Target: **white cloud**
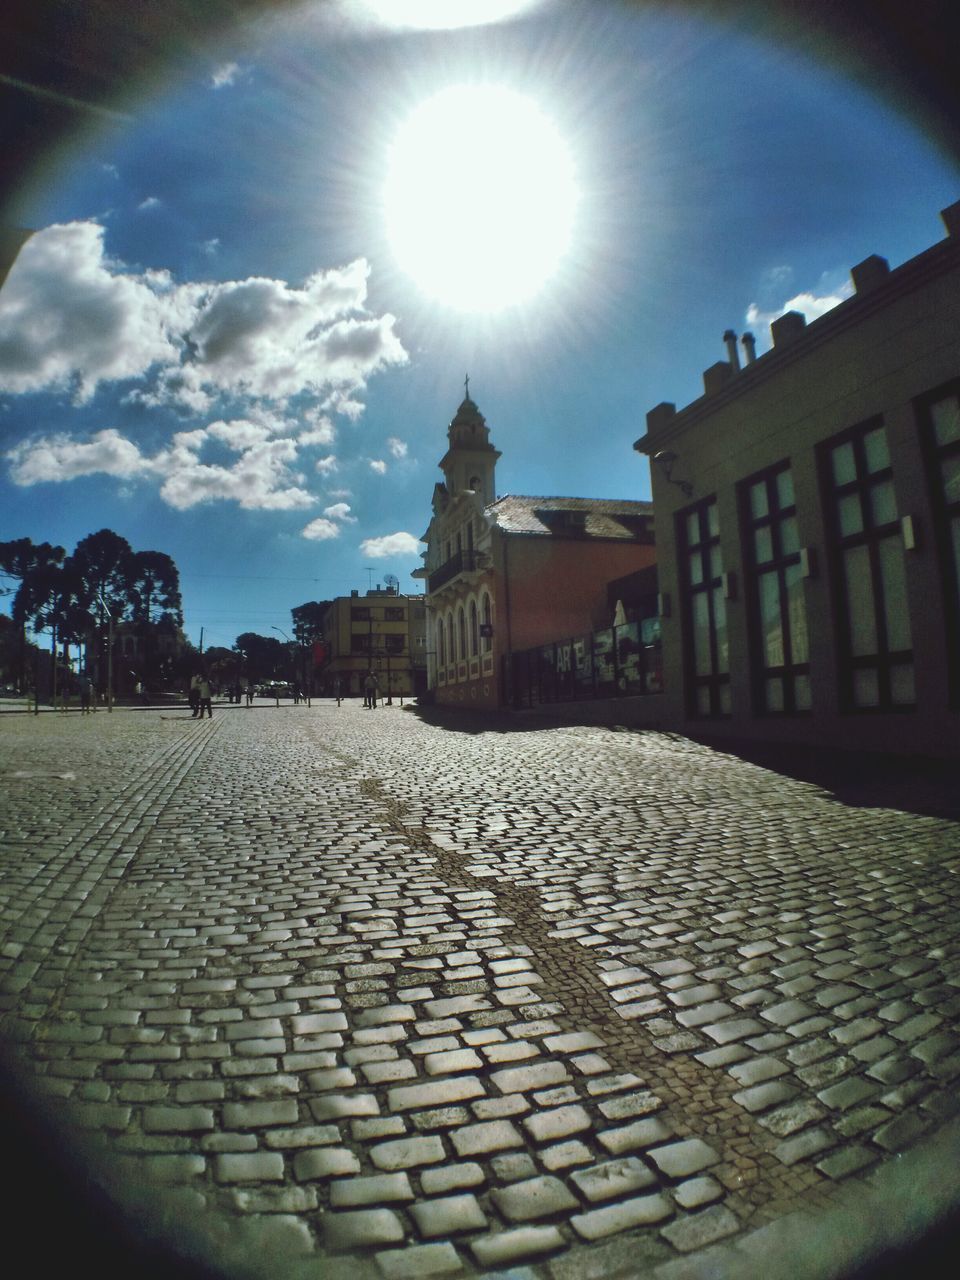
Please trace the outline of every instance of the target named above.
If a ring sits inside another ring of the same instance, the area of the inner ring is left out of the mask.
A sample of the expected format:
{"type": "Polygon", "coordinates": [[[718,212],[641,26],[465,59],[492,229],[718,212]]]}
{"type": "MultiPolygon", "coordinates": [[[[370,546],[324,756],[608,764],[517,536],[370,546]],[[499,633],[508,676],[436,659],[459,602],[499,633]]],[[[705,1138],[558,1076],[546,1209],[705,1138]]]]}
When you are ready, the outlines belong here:
{"type": "Polygon", "coordinates": [[[73,389],[81,402],[90,398],[100,381],[140,377],[154,364],[177,364],[180,352],[177,336],[190,321],[195,310],[184,291],[173,290],[156,274],[119,273],[103,251],[103,227],[90,222],[55,225],[35,234],[25,243],[0,294],[0,390],[15,393],[73,389]]]}
{"type": "Polygon", "coordinates": [[[416,538],[405,532],[397,532],[392,534],[364,540],[360,545],[360,550],[366,557],[375,559],[416,555],[419,551],[420,544],[416,538]]]}
{"type": "Polygon", "coordinates": [[[214,257],[218,252],[221,244],[220,237],[213,237],[202,242],[201,247],[203,252],[208,256],[214,257]]]}
{"type": "Polygon", "coordinates": [[[87,441],[77,441],[64,434],[19,444],[6,455],[10,463],[11,478],[19,485],[27,486],[43,482],[59,482],[99,473],[117,477],[129,478],[149,470],[151,461],[143,456],[137,446],[111,428],[96,433],[87,441]]]}
{"type": "Polygon", "coordinates": [[[350,506],[345,502],[339,502],[324,509],[324,515],[334,520],[338,520],[345,523],[357,523],[356,517],[350,514],[351,510],[350,506]]]}
{"type": "Polygon", "coordinates": [[[161,478],[160,496],[167,504],[181,511],[215,500],[233,501],[243,509],[289,510],[310,507],[316,500],[289,469],[297,455],[297,440],[290,438],[270,438],[268,427],[252,422],[216,422],[209,427],[175,434],[169,446],[149,456],[115,430],[103,430],[84,442],[62,434],[23,442],[7,453],[12,481],[22,486],[65,481],[96,474],[128,479],[139,476],[161,478]],[[203,461],[200,454],[210,440],[225,442],[239,455],[230,467],[203,461]]]}
{"type": "Polygon", "coordinates": [[[312,275],[300,286],[258,276],[240,281],[177,284],[166,271],[137,272],[105,255],[103,227],[89,221],[50,226],[27,240],[0,294],[0,390],[15,393],[72,390],[80,401],[89,400],[101,382],[138,379],[129,397],[147,406],[174,405],[205,413],[219,396],[239,396],[282,403],[298,393],[327,398],[334,411],[356,418],[364,407],[356,397],[374,372],[407,359],[391,315],[371,316],[365,309],[369,266],[363,259],[312,275]]]}
{"type": "MultiPolygon", "coordinates": [[[[781,306],[763,310],[757,303],[750,303],[745,314],[746,323],[757,330],[758,345],[768,347],[770,343],[766,332],[770,324],[786,312],[799,311],[809,323],[822,316],[853,294],[852,282],[845,281],[834,287],[824,287],[823,292],[803,291],[790,298],[781,306]]],[[[789,272],[789,268],[779,268],[786,279],[789,272]]]]}
{"type": "Polygon", "coordinates": [[[389,449],[394,458],[401,459],[407,456],[408,452],[408,445],[397,437],[389,437],[386,442],[389,449]]]}
{"type": "Polygon", "coordinates": [[[387,464],[384,460],[378,459],[370,459],[369,464],[370,468],[376,473],[381,475],[386,473],[387,469],[387,464]]]}
{"type": "Polygon", "coordinates": [[[156,208],[160,206],[161,202],[156,196],[149,196],[138,205],[138,210],[143,211],[148,211],[156,208]]]}
{"type": "Polygon", "coordinates": [[[338,461],[335,455],[332,454],[318,460],[315,464],[316,471],[322,475],[328,475],[334,472],[338,469],[338,461]]]}
{"type": "Polygon", "coordinates": [[[215,90],[234,84],[240,72],[240,66],[235,62],[226,62],[215,68],[211,76],[211,85],[215,90]]]}
{"type": "Polygon", "coordinates": [[[317,518],[302,529],[302,536],[310,540],[328,540],[338,537],[340,533],[340,527],[330,519],[322,518],[317,518]]]}

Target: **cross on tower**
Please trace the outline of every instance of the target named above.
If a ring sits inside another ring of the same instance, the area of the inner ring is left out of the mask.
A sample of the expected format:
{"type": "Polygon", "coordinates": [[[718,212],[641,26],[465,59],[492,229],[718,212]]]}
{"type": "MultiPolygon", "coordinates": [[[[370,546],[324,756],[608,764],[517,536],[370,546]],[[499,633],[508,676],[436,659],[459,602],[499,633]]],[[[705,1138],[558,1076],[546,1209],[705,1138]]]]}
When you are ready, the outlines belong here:
{"type": "Polygon", "coordinates": [[[464,380],[465,390],[465,398],[469,400],[469,375],[466,375],[464,380]]]}

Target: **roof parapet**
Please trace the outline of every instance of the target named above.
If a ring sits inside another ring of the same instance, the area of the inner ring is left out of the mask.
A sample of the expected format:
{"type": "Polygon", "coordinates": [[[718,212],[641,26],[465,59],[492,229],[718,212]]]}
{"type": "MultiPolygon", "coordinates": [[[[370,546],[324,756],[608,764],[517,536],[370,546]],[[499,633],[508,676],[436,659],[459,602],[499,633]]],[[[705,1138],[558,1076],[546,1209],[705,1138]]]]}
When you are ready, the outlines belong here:
{"type": "Polygon", "coordinates": [[[728,361],[719,361],[704,371],[703,376],[704,391],[707,396],[715,394],[724,388],[734,374],[734,370],[728,361]]]}
{"type": "Polygon", "coordinates": [[[942,210],[940,215],[949,236],[960,238],[960,201],[958,201],[942,210]]]}

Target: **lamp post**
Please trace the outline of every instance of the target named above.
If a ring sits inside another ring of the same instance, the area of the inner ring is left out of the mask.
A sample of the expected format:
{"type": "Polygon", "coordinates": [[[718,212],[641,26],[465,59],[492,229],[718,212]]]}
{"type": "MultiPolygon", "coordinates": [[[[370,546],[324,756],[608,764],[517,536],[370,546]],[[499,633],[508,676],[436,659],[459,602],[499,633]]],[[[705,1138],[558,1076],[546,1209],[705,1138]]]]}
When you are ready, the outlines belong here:
{"type": "Polygon", "coordinates": [[[300,677],[303,681],[302,693],[309,707],[311,704],[307,684],[305,666],[306,668],[305,655],[305,650],[303,645],[291,640],[289,636],[280,628],[271,624],[271,629],[275,630],[284,637],[290,647],[296,646],[300,654],[300,677]]]}
{"type": "Polygon", "coordinates": [[[113,707],[113,619],[102,592],[98,590],[97,597],[101,607],[108,620],[107,699],[108,712],[112,713],[113,707]]]}

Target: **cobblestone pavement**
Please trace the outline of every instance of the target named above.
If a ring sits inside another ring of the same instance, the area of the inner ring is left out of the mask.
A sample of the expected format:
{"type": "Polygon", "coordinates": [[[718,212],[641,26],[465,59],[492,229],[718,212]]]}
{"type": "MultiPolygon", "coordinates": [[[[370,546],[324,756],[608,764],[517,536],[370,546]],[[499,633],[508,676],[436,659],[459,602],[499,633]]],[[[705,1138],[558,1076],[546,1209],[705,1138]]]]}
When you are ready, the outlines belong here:
{"type": "Polygon", "coordinates": [[[570,1280],[626,1274],[683,1275],[683,1260],[720,1241],[736,1246],[793,1208],[829,1208],[842,1188],[952,1120],[960,1071],[960,823],[939,817],[840,804],[820,789],[671,734],[576,727],[461,733],[395,707],[373,712],[324,702],[308,707],[228,709],[199,724],[178,711],[3,718],[0,722],[1,1036],[16,1049],[64,1133],[77,1134],[92,1170],[133,1213],[220,1259],[229,1275],[426,1277],[478,1273],[570,1280]]]}

